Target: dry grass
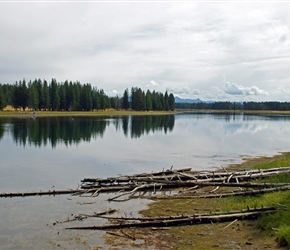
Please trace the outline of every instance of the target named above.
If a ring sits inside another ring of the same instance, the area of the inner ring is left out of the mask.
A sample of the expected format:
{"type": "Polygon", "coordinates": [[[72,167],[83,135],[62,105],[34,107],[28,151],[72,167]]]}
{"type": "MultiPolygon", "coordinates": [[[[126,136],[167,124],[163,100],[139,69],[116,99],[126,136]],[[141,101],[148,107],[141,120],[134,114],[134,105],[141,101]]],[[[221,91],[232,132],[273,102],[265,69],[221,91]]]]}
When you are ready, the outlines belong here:
{"type": "MultiPolygon", "coordinates": [[[[107,109],[109,110],[89,111],[36,111],[35,115],[36,117],[55,116],[116,116],[135,115],[161,115],[176,114],[176,112],[168,111],[147,111],[117,110],[113,110],[107,109]]],[[[16,111],[16,110],[7,109],[7,110],[0,111],[0,116],[10,116],[15,117],[30,116],[34,116],[33,112],[26,109],[25,111],[21,110],[16,111]]]]}

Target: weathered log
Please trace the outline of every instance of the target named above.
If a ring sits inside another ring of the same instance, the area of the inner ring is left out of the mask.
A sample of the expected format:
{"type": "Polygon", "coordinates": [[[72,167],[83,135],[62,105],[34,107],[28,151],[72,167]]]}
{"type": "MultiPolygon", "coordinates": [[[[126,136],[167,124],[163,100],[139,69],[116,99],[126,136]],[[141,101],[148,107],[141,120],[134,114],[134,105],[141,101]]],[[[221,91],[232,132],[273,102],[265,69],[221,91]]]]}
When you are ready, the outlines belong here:
{"type": "Polygon", "coordinates": [[[95,226],[70,227],[65,229],[74,230],[105,230],[112,229],[133,228],[156,227],[162,227],[177,226],[186,225],[203,224],[208,223],[223,222],[232,221],[236,219],[244,219],[242,220],[251,219],[255,219],[262,214],[276,213],[276,209],[270,209],[268,210],[256,211],[254,210],[245,212],[225,214],[220,215],[190,216],[185,218],[177,219],[160,220],[148,221],[125,223],[107,225],[95,226]]]}
{"type": "Polygon", "coordinates": [[[78,214],[73,217],[74,218],[69,218],[63,221],[58,221],[53,224],[54,225],[58,223],[63,223],[75,221],[83,221],[85,219],[92,217],[99,217],[110,214],[114,213],[118,210],[114,209],[107,209],[107,210],[100,212],[96,212],[92,214],[78,214]]]}
{"type": "MultiPolygon", "coordinates": [[[[211,214],[207,213],[199,213],[188,215],[189,214],[173,216],[153,217],[117,217],[113,216],[101,215],[98,217],[104,219],[118,221],[150,221],[171,220],[182,219],[192,217],[199,217],[211,215],[224,215],[225,213],[223,212],[216,212],[211,214]]],[[[274,206],[266,206],[268,207],[254,208],[250,208],[238,211],[231,211],[226,213],[227,215],[232,214],[250,212],[261,212],[268,211],[272,210],[275,211],[278,209],[274,206]]]]}
{"type": "Polygon", "coordinates": [[[6,193],[2,193],[0,194],[0,198],[11,197],[17,197],[34,196],[52,195],[53,195],[74,194],[79,192],[82,190],[75,190],[69,189],[71,190],[53,190],[34,192],[28,192],[6,193]]]}
{"type": "Polygon", "coordinates": [[[290,190],[290,186],[289,184],[284,186],[279,187],[269,188],[254,190],[238,191],[226,193],[210,194],[204,194],[198,195],[200,194],[192,195],[165,195],[159,196],[161,195],[146,197],[153,200],[158,199],[190,199],[209,198],[219,198],[233,196],[240,196],[253,195],[269,193],[279,191],[285,191],[290,190]]]}
{"type": "Polygon", "coordinates": [[[151,176],[150,174],[139,176],[138,175],[118,177],[117,178],[95,179],[85,179],[80,182],[84,183],[81,186],[82,189],[100,188],[109,187],[114,187],[130,185],[140,185],[152,183],[169,183],[186,181],[207,182],[224,182],[231,183],[235,182],[238,183],[244,181],[248,181],[252,179],[258,178],[262,178],[281,173],[290,173],[290,168],[278,168],[262,170],[241,171],[237,172],[194,172],[190,171],[180,172],[171,170],[169,175],[157,175],[151,176]]]}
{"type": "MultiPolygon", "coordinates": [[[[229,172],[223,172],[219,171],[215,172],[205,171],[197,172],[191,171],[191,168],[187,168],[175,170],[169,170],[147,174],[140,174],[129,176],[123,176],[115,178],[97,179],[83,179],[81,189],[73,190],[59,190],[32,192],[6,193],[0,194],[0,197],[19,197],[30,196],[53,195],[67,194],[82,195],[89,193],[95,196],[102,192],[129,192],[127,194],[131,194],[139,190],[151,190],[155,191],[159,189],[165,190],[168,189],[183,187],[193,188],[197,186],[201,187],[204,186],[226,186],[247,187],[252,188],[261,186],[262,187],[273,187],[277,185],[284,185],[282,184],[241,184],[252,179],[265,177],[281,173],[290,173],[290,167],[280,167],[282,168],[277,168],[262,170],[256,170],[229,172]]],[[[118,196],[119,197],[126,195],[125,193],[118,196]]],[[[110,198],[113,200],[117,198],[110,198]]]]}
{"type": "Polygon", "coordinates": [[[130,176],[123,176],[115,178],[114,177],[110,177],[105,179],[99,178],[85,178],[80,182],[104,182],[108,181],[108,182],[117,180],[122,181],[122,180],[126,181],[127,180],[131,178],[129,177],[137,177],[135,178],[142,177],[140,178],[151,176],[161,176],[170,175],[174,173],[178,173],[187,172],[191,171],[191,168],[179,168],[181,169],[171,170],[173,169],[149,173],[145,173],[137,174],[130,176]]]}
{"type": "Polygon", "coordinates": [[[252,188],[257,188],[276,187],[280,187],[289,185],[289,183],[262,183],[244,182],[239,183],[233,182],[228,182],[230,183],[224,182],[197,182],[189,182],[187,183],[192,183],[200,187],[214,186],[227,187],[233,187],[252,188]]]}

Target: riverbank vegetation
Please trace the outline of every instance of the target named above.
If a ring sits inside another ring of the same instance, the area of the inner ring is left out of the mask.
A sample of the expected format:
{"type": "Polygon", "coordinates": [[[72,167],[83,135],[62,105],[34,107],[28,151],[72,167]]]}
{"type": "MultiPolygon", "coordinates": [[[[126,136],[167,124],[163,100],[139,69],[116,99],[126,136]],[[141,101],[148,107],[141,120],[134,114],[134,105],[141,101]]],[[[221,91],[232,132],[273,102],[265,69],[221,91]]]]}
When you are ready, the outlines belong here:
{"type": "Polygon", "coordinates": [[[106,94],[104,90],[93,87],[90,83],[82,84],[78,81],[72,82],[73,81],[57,82],[55,78],[49,82],[46,80],[36,79],[28,82],[24,79],[14,84],[0,84],[0,110],[3,110],[8,104],[16,110],[20,109],[24,110],[28,109],[42,111],[91,111],[112,109],[119,110],[152,111],[173,111],[175,108],[180,110],[203,111],[201,110],[212,111],[228,111],[232,112],[239,111],[290,111],[290,102],[282,102],[274,101],[258,102],[250,101],[241,102],[219,101],[200,101],[192,103],[190,102],[175,102],[175,98],[173,94],[167,92],[163,93],[149,90],[145,91],[138,87],[132,87],[130,91],[126,89],[122,96],[118,95],[111,97],[106,94]]]}
{"type": "Polygon", "coordinates": [[[100,110],[88,111],[42,111],[44,110],[38,111],[32,111],[28,109],[24,110],[16,110],[12,107],[10,106],[6,106],[5,110],[0,111],[0,116],[21,117],[29,117],[36,116],[41,117],[48,116],[46,117],[53,116],[57,117],[62,116],[141,116],[162,115],[175,114],[178,112],[176,111],[143,111],[127,110],[121,109],[119,110],[111,109],[100,110]]]}
{"type": "MultiPolygon", "coordinates": [[[[131,218],[121,218],[121,229],[107,232],[106,243],[117,247],[111,249],[122,249],[130,244],[133,247],[161,249],[247,249],[289,249],[290,241],[290,191],[289,189],[290,177],[288,169],[285,173],[277,173],[268,177],[258,178],[254,178],[246,183],[248,185],[271,185],[271,182],[275,186],[282,184],[288,186],[287,190],[282,191],[264,192],[233,196],[204,197],[213,192],[212,186],[202,189],[198,188],[195,194],[201,198],[196,197],[180,198],[176,197],[176,193],[170,198],[172,194],[149,204],[147,209],[140,212],[145,218],[152,218],[151,222],[163,223],[161,228],[159,225],[142,228],[124,228],[127,221],[131,218]],[[213,220],[212,223],[203,224],[202,220],[204,215],[208,216],[212,218],[216,215],[225,214],[232,215],[232,211],[246,211],[251,212],[255,209],[262,210],[270,208],[275,210],[275,211],[259,216],[257,220],[247,220],[250,218],[234,218],[225,222],[213,220]],[[185,225],[174,226],[173,223],[177,218],[192,219],[192,223],[185,225]],[[200,218],[200,223],[193,221],[200,218]]],[[[258,172],[265,173],[269,170],[281,169],[280,170],[289,168],[290,162],[290,153],[285,153],[272,157],[262,157],[255,159],[247,159],[241,164],[229,166],[225,171],[229,173],[244,171],[254,173],[255,168],[258,172]]],[[[235,181],[231,184],[240,184],[234,180],[235,178],[233,174],[227,180],[235,181]]],[[[237,192],[237,187],[226,187],[231,192],[237,192]]],[[[185,177],[188,173],[185,171],[181,176],[185,177]]],[[[119,226],[114,222],[113,227],[119,226]]],[[[152,178],[157,178],[154,173],[152,178]]],[[[218,189],[215,187],[214,192],[218,189]]]]}
{"type": "MultiPolygon", "coordinates": [[[[187,227],[175,227],[164,232],[159,231],[160,237],[164,241],[168,240],[172,245],[170,246],[175,249],[188,249],[188,246],[193,246],[197,249],[210,249],[219,246],[219,249],[227,249],[231,247],[237,246],[243,249],[261,249],[258,247],[267,247],[277,248],[277,246],[285,246],[287,249],[290,245],[290,191],[280,191],[270,193],[260,194],[253,196],[234,196],[221,198],[209,199],[180,200],[172,199],[160,200],[149,205],[147,209],[140,212],[145,216],[172,216],[178,214],[186,214],[210,212],[211,213],[223,211],[240,210],[250,207],[261,207],[274,206],[278,208],[277,213],[263,215],[256,221],[247,222],[239,221],[233,221],[233,224],[228,227],[229,223],[218,223],[214,225],[202,225],[187,227]]],[[[290,152],[272,157],[263,157],[255,159],[247,159],[241,164],[229,166],[228,171],[255,169],[266,169],[290,166],[290,152]]],[[[265,183],[290,183],[290,177],[289,172],[268,177],[259,181],[265,183]]]]}

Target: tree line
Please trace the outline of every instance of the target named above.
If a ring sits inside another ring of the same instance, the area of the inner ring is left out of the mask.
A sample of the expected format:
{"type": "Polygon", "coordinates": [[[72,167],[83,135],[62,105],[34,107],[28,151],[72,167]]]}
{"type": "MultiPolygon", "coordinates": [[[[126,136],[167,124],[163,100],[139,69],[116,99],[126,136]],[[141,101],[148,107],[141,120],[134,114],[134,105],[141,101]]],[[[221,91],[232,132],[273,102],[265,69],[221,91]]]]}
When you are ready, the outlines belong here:
{"type": "Polygon", "coordinates": [[[0,110],[1,110],[10,104],[14,109],[21,109],[25,110],[27,108],[34,110],[69,111],[89,111],[105,109],[130,109],[139,111],[160,110],[173,111],[175,108],[174,96],[166,91],[164,94],[159,92],[147,90],[146,93],[140,88],[132,86],[130,94],[128,89],[125,90],[122,96],[118,96],[110,97],[106,95],[103,89],[98,89],[90,84],[88,83],[82,84],[78,81],[74,82],[70,81],[58,82],[54,78],[49,82],[45,80],[37,79],[28,82],[24,79],[14,84],[0,84],[0,110]]]}
{"type": "Polygon", "coordinates": [[[175,107],[178,109],[192,109],[199,110],[203,109],[214,110],[234,110],[232,111],[239,110],[266,110],[281,111],[285,111],[290,110],[290,102],[280,102],[276,101],[260,102],[233,102],[226,101],[222,102],[214,102],[208,103],[204,102],[192,103],[175,103],[175,107]]]}

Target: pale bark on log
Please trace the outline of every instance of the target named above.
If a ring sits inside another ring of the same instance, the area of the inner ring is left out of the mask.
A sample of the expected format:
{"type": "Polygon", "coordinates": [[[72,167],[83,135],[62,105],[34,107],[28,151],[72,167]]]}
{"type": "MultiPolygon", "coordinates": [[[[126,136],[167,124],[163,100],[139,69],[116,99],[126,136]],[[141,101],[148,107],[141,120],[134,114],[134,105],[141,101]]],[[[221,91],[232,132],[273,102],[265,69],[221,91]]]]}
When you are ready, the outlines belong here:
{"type": "Polygon", "coordinates": [[[113,178],[101,179],[91,179],[91,182],[85,181],[85,185],[82,179],[83,184],[82,184],[81,188],[86,189],[96,188],[113,187],[124,186],[133,185],[131,186],[153,183],[176,183],[192,181],[201,182],[222,182],[231,183],[235,182],[238,183],[242,181],[246,181],[257,178],[262,178],[281,173],[290,173],[290,168],[278,168],[262,170],[241,171],[232,173],[226,172],[210,172],[206,173],[202,172],[196,174],[195,172],[185,172],[171,171],[172,174],[164,176],[165,175],[155,176],[150,176],[149,174],[146,176],[135,176],[137,175],[113,178]]]}
{"type": "Polygon", "coordinates": [[[80,189],[74,190],[59,190],[32,192],[10,193],[4,193],[0,194],[0,197],[38,196],[45,195],[51,195],[70,194],[77,195],[94,194],[91,196],[96,196],[102,192],[128,192],[118,195],[120,196],[111,198],[113,200],[127,194],[132,194],[137,191],[146,190],[153,190],[154,192],[159,189],[165,190],[168,189],[184,187],[191,188],[207,186],[231,186],[253,188],[261,186],[262,187],[273,187],[283,185],[282,183],[276,184],[256,184],[244,183],[247,181],[258,178],[263,178],[271,175],[275,175],[281,173],[290,173],[290,167],[280,167],[282,168],[277,168],[262,170],[236,171],[237,172],[205,171],[197,172],[191,171],[191,168],[187,168],[175,170],[169,170],[147,174],[143,174],[128,176],[123,176],[115,178],[97,179],[92,178],[82,180],[83,184],[80,189]]]}
{"type": "Polygon", "coordinates": [[[133,228],[156,227],[163,227],[176,226],[189,225],[209,223],[222,222],[232,221],[236,219],[255,219],[262,214],[276,213],[276,210],[270,209],[271,210],[255,211],[251,211],[239,213],[235,213],[219,215],[194,216],[185,218],[177,219],[160,220],[148,221],[125,223],[107,225],[95,226],[71,227],[65,229],[76,230],[105,230],[112,229],[133,228]]]}
{"type": "Polygon", "coordinates": [[[34,196],[52,195],[75,194],[83,190],[50,190],[48,191],[30,192],[26,192],[8,193],[2,193],[0,194],[0,198],[11,197],[17,197],[34,196]]]}
{"type": "MultiPolygon", "coordinates": [[[[175,220],[188,218],[193,217],[200,217],[212,215],[219,216],[217,215],[222,215],[226,214],[223,212],[217,212],[213,213],[199,213],[188,215],[189,214],[173,216],[153,217],[118,217],[112,216],[100,215],[99,218],[110,220],[119,221],[146,221],[175,220]]],[[[233,214],[251,212],[259,212],[272,211],[276,211],[277,209],[276,207],[272,206],[267,206],[269,207],[254,208],[250,208],[238,211],[231,211],[226,213],[228,215],[233,214]]]]}
{"type": "Polygon", "coordinates": [[[240,196],[253,195],[269,193],[279,191],[285,191],[290,190],[290,185],[286,185],[286,186],[270,188],[254,190],[243,191],[239,191],[227,193],[212,194],[208,194],[198,195],[200,194],[194,195],[170,195],[166,195],[160,196],[162,195],[152,196],[148,197],[148,198],[153,200],[162,199],[191,199],[210,198],[219,198],[233,196],[240,196]]]}
{"type": "Polygon", "coordinates": [[[114,213],[118,210],[115,209],[110,209],[100,212],[96,212],[92,214],[78,214],[73,217],[74,218],[69,218],[63,221],[58,221],[54,223],[54,225],[60,223],[65,223],[75,221],[83,221],[85,219],[92,217],[97,217],[99,218],[106,215],[114,213]]]}

